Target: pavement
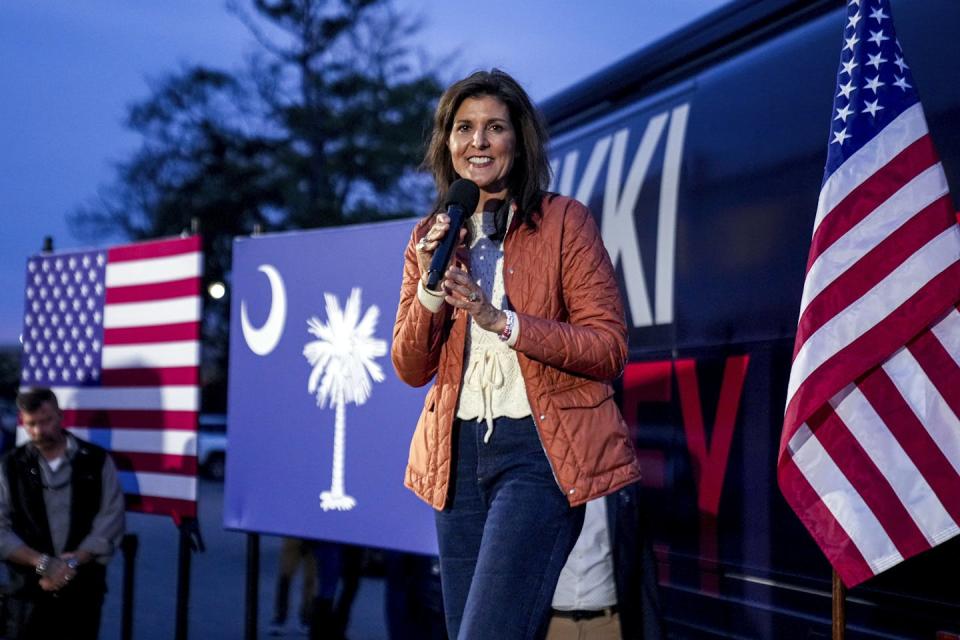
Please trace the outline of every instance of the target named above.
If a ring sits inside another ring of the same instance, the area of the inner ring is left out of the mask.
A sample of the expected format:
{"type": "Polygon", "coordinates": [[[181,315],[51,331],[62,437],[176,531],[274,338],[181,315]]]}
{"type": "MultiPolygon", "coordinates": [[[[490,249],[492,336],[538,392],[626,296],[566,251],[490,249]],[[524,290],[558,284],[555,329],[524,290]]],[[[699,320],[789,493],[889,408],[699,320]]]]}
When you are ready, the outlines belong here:
{"type": "MultiPolygon", "coordinates": [[[[201,480],[199,487],[199,520],[206,551],[192,556],[188,638],[210,640],[240,640],[244,639],[246,560],[247,537],[244,533],[225,531],[222,527],[223,483],[201,480]]],[[[135,568],[133,639],[138,640],[173,640],[175,632],[178,532],[172,520],[165,517],[127,513],[127,531],[138,535],[139,545],[135,568]]],[[[362,581],[353,609],[347,634],[348,640],[386,640],[384,609],[384,587],[382,579],[365,577],[362,581]]],[[[267,629],[272,614],[276,573],[280,546],[280,538],[260,536],[259,620],[258,638],[268,638],[267,629]]],[[[100,640],[120,640],[123,558],[119,551],[108,569],[108,594],[104,606],[100,640]]],[[[291,611],[296,611],[300,590],[298,575],[291,589],[291,611]]],[[[285,638],[306,637],[295,632],[296,620],[294,615],[285,638]]]]}

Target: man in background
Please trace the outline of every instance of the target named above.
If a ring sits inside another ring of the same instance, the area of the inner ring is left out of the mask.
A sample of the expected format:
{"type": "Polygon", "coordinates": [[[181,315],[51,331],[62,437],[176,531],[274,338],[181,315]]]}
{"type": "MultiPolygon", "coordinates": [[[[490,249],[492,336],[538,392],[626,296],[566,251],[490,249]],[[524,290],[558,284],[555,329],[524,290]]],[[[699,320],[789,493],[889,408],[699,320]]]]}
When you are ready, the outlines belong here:
{"type": "Polygon", "coordinates": [[[299,631],[305,635],[309,632],[316,581],[316,568],[311,541],[293,537],[284,537],[281,544],[274,611],[274,615],[268,631],[271,636],[282,635],[286,628],[291,583],[298,570],[302,567],[301,603],[298,611],[299,631]]]}
{"type": "Polygon", "coordinates": [[[0,553],[9,567],[11,580],[10,589],[5,601],[6,637],[12,640],[42,640],[57,639],[94,640],[98,636],[102,605],[106,588],[106,566],[124,532],[124,500],[113,461],[104,449],[75,437],[63,428],[61,411],[56,396],[49,388],[37,388],[19,393],[17,400],[20,419],[30,440],[6,454],[0,462],[0,553]]]}

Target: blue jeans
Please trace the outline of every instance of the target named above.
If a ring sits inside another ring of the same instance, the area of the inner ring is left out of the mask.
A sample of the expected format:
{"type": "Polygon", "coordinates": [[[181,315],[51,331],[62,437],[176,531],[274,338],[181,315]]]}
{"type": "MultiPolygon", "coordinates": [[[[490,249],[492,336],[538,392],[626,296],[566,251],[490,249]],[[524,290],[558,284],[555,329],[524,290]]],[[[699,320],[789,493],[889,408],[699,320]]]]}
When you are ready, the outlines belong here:
{"type": "Polygon", "coordinates": [[[531,417],[519,419],[497,418],[490,442],[482,443],[486,425],[475,421],[455,421],[453,439],[453,468],[447,508],[436,513],[443,597],[448,631],[451,640],[532,640],[543,637],[548,623],[552,599],[560,573],[579,534],[584,514],[583,507],[571,508],[555,480],[531,417]]]}

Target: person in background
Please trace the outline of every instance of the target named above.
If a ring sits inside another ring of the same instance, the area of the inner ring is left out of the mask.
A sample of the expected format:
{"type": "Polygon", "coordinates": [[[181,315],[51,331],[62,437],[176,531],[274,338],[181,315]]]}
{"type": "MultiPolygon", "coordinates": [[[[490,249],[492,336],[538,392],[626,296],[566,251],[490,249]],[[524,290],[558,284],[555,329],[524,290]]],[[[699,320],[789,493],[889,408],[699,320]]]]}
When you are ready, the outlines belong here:
{"type": "Polygon", "coordinates": [[[660,613],[655,560],[650,542],[644,532],[639,483],[634,483],[615,493],[587,503],[583,530],[562,571],[553,599],[553,611],[547,636],[547,640],[661,640],[664,635],[660,613]]]}
{"type": "Polygon", "coordinates": [[[316,566],[310,542],[299,538],[284,537],[281,544],[274,610],[274,614],[268,630],[270,635],[283,635],[287,621],[291,580],[302,566],[301,604],[298,612],[299,628],[300,633],[309,633],[310,621],[316,581],[316,566]]]}
{"type": "Polygon", "coordinates": [[[311,544],[316,564],[317,589],[312,608],[312,617],[310,627],[310,640],[345,640],[353,604],[358,591],[363,569],[366,548],[337,542],[317,540],[311,544]]]}
{"type": "Polygon", "coordinates": [[[37,388],[19,393],[16,403],[29,441],[6,454],[0,462],[0,551],[11,572],[10,592],[5,600],[6,638],[13,640],[94,640],[98,637],[102,605],[106,589],[106,565],[119,544],[125,529],[125,506],[114,463],[105,450],[71,435],[62,427],[62,416],[56,396],[48,388],[37,388]]]}
{"type": "Polygon", "coordinates": [[[396,551],[384,551],[385,575],[385,605],[388,636],[390,640],[447,640],[444,618],[439,565],[437,557],[396,551]]]}
{"type": "Polygon", "coordinates": [[[393,333],[392,360],[400,379],[415,387],[433,381],[413,436],[404,484],[435,508],[446,627],[451,638],[474,640],[529,640],[543,637],[549,620],[551,598],[563,565],[580,532],[585,503],[638,480],[639,468],[609,382],[621,374],[627,355],[624,309],[614,270],[591,212],[577,200],[546,192],[550,177],[544,125],[524,89],[509,75],[497,69],[475,73],[451,85],[439,100],[424,165],[432,171],[438,194],[434,209],[417,224],[406,247],[400,301],[393,333]],[[426,289],[428,266],[452,222],[442,207],[456,179],[474,182],[480,197],[456,240],[463,242],[438,291],[426,289]]]}

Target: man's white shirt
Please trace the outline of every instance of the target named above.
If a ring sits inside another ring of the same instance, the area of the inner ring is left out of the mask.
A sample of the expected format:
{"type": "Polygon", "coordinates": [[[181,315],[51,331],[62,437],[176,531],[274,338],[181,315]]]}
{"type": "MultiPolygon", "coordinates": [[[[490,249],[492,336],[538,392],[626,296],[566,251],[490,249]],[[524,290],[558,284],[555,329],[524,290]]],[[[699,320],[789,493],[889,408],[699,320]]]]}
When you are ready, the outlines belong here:
{"type": "Polygon", "coordinates": [[[562,570],[552,603],[554,609],[566,611],[573,610],[598,610],[615,605],[617,601],[610,538],[608,531],[605,498],[598,498],[587,503],[584,522],[581,533],[562,570]]]}

